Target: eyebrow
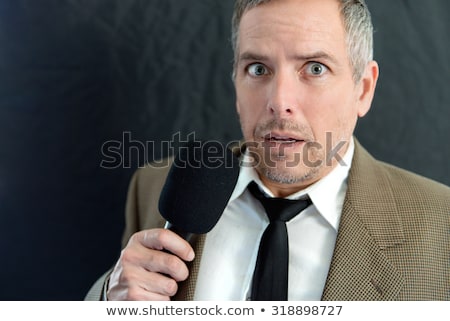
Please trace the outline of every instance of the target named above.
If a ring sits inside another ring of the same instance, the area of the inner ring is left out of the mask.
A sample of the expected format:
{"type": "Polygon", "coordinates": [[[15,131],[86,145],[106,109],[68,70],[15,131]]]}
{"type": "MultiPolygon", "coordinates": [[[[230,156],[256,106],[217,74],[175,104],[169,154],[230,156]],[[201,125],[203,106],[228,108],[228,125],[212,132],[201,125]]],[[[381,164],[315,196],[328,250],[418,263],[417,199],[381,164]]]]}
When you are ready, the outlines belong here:
{"type": "MultiPolygon", "coordinates": [[[[321,59],[329,61],[335,64],[339,64],[337,60],[332,56],[323,51],[318,51],[309,54],[301,55],[295,55],[294,54],[293,59],[299,61],[307,61],[321,59]]],[[[244,61],[262,61],[269,60],[268,56],[254,53],[249,51],[245,52],[243,52],[239,57],[239,62],[244,61]]]]}
{"type": "Polygon", "coordinates": [[[251,61],[249,60],[263,61],[268,59],[267,57],[263,55],[257,54],[250,52],[245,52],[241,54],[240,54],[238,58],[239,58],[239,61],[251,61]]]}

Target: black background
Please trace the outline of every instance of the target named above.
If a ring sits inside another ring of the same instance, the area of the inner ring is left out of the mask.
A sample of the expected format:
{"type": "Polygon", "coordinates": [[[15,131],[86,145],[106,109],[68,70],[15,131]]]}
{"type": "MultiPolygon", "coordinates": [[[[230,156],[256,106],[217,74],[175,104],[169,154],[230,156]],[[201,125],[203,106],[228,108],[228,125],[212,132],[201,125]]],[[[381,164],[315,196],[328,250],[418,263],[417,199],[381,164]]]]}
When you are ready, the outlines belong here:
{"type": "MultiPolygon", "coordinates": [[[[94,280],[113,264],[119,252],[127,185],[134,170],[145,162],[172,153],[160,143],[171,140],[178,133],[182,140],[194,132],[197,139],[214,139],[224,142],[239,139],[241,135],[234,107],[234,94],[231,78],[230,20],[233,1],[215,0],[179,1],[175,0],[0,0],[0,300],[82,300],[94,280]],[[114,151],[122,157],[120,164],[102,154],[102,146],[108,142],[116,147],[119,142],[125,151],[114,151]],[[108,166],[119,165],[114,169],[101,168],[102,159],[108,166]]],[[[356,136],[374,156],[450,185],[449,146],[450,67],[449,60],[450,2],[446,0],[368,0],[375,26],[375,57],[381,68],[379,84],[371,112],[358,124],[356,136]]]]}

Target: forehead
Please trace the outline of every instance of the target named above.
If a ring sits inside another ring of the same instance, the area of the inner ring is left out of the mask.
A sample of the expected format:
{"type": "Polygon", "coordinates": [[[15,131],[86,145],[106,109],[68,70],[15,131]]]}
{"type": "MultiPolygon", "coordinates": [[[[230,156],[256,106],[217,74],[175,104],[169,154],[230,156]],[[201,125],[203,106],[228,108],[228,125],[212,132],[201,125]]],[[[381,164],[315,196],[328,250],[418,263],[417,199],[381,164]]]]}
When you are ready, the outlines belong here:
{"type": "Polygon", "coordinates": [[[272,11],[273,13],[282,14],[281,18],[285,18],[289,19],[286,15],[292,14],[296,15],[305,12],[311,13],[315,16],[332,16],[341,17],[341,1],[337,0],[269,0],[267,1],[263,1],[256,5],[250,5],[243,11],[242,17],[251,12],[272,11]]]}
{"type": "Polygon", "coordinates": [[[249,9],[243,14],[239,28],[239,46],[241,50],[247,45],[254,45],[259,41],[260,44],[267,43],[281,43],[295,45],[306,45],[321,42],[325,44],[336,45],[345,45],[345,33],[343,21],[340,11],[340,6],[338,0],[273,0],[249,9]]]}

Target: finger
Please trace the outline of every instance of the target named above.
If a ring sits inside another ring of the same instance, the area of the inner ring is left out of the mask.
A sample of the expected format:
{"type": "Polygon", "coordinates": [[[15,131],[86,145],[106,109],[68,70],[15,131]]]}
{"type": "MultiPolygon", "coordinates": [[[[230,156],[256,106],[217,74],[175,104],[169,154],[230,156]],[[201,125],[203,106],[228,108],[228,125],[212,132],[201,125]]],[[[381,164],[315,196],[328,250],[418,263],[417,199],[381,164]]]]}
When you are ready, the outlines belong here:
{"type": "Polygon", "coordinates": [[[121,272],[127,276],[133,278],[133,277],[137,278],[139,276],[136,276],[137,271],[155,272],[171,276],[176,282],[184,281],[189,276],[189,271],[184,261],[180,258],[171,253],[168,253],[163,251],[150,249],[143,246],[139,243],[136,242],[126,247],[122,252],[119,261],[121,266],[125,271],[121,272]],[[140,246],[136,246],[137,243],[140,246]]]}
{"type": "Polygon", "coordinates": [[[133,287],[112,288],[107,291],[107,299],[110,301],[170,301],[170,295],[162,295],[158,293],[150,291],[142,287],[136,286],[131,286],[133,287]]]}
{"type": "Polygon", "coordinates": [[[142,278],[139,283],[139,286],[146,291],[152,293],[156,294],[162,297],[165,296],[169,297],[175,295],[178,290],[178,286],[177,282],[173,279],[164,275],[157,273],[148,273],[146,279],[142,278]]]}
{"type": "Polygon", "coordinates": [[[114,270],[110,276],[109,283],[109,289],[107,293],[108,300],[138,300],[145,299],[166,300],[177,292],[178,286],[176,282],[172,279],[159,273],[151,272],[147,271],[141,267],[133,266],[123,266],[119,264],[114,270]]]}
{"type": "Polygon", "coordinates": [[[185,262],[178,257],[172,254],[161,251],[153,251],[151,255],[148,255],[146,260],[141,263],[144,268],[148,271],[157,272],[169,276],[178,282],[186,280],[189,275],[189,271],[185,262]]]}
{"type": "Polygon", "coordinates": [[[146,247],[152,249],[162,250],[166,250],[181,258],[182,260],[187,261],[192,261],[195,256],[194,252],[190,244],[185,240],[175,233],[167,229],[152,229],[150,230],[146,230],[139,232],[134,235],[139,242],[146,247]]]}
{"type": "Polygon", "coordinates": [[[130,289],[131,291],[127,297],[131,298],[126,300],[133,301],[170,301],[170,296],[163,296],[153,292],[149,292],[145,290],[141,289],[137,289],[135,292],[134,289],[130,289]]]}

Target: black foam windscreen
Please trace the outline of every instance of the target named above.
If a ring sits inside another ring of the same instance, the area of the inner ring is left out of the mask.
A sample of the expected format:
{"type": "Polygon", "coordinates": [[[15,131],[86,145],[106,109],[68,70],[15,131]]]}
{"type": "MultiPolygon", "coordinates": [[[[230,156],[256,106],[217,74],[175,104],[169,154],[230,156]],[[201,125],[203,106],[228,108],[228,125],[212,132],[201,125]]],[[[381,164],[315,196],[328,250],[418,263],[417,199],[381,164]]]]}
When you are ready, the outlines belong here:
{"type": "Polygon", "coordinates": [[[239,160],[228,147],[218,142],[209,141],[205,142],[194,141],[180,147],[162,190],[159,201],[159,211],[166,220],[179,231],[197,234],[203,234],[208,232],[215,226],[222,214],[230,198],[236,184],[239,174],[239,160]]]}

